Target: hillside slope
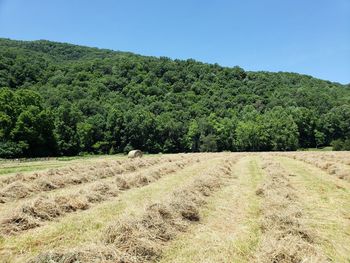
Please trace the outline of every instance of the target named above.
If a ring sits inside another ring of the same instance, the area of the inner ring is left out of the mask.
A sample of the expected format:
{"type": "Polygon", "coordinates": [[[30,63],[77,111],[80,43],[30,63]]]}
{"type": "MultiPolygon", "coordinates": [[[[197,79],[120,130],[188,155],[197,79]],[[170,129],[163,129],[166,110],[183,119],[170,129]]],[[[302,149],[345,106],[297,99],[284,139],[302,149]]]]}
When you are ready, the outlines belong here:
{"type": "Polygon", "coordinates": [[[172,60],[168,58],[147,57],[133,54],[47,41],[18,41],[0,38],[0,157],[63,155],[75,155],[83,152],[110,153],[127,151],[132,148],[139,148],[150,153],[163,152],[245,150],[251,151],[272,150],[294,150],[301,147],[316,147],[333,143],[340,149],[349,144],[350,130],[350,87],[294,73],[248,72],[239,67],[230,68],[188,60],[172,60]]]}

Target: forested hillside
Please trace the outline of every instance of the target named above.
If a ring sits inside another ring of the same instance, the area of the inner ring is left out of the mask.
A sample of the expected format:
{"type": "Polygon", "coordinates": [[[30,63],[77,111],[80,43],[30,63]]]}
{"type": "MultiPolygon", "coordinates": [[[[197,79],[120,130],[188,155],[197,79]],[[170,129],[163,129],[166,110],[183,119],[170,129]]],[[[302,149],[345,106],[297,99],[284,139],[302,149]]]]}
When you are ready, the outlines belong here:
{"type": "Polygon", "coordinates": [[[169,152],[224,151],[246,151],[295,150],[299,148],[317,147],[333,144],[336,149],[350,149],[350,87],[293,73],[248,72],[239,67],[230,68],[188,60],[172,60],[168,58],[145,57],[133,54],[45,41],[26,42],[0,39],[0,157],[71,155],[83,153],[115,153],[137,148],[150,153],[169,152]]]}

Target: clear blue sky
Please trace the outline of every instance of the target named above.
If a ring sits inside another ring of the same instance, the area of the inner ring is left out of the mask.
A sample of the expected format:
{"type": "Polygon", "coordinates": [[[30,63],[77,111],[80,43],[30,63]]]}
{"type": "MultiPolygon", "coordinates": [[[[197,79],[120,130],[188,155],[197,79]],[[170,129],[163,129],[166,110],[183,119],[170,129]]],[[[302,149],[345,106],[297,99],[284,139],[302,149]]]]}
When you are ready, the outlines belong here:
{"type": "Polygon", "coordinates": [[[226,66],[238,65],[247,70],[286,71],[303,73],[324,79],[350,84],[350,0],[172,0],[51,0],[0,0],[0,37],[24,40],[44,39],[138,53],[143,55],[164,56],[183,59],[192,58],[205,62],[216,63],[226,66]]]}

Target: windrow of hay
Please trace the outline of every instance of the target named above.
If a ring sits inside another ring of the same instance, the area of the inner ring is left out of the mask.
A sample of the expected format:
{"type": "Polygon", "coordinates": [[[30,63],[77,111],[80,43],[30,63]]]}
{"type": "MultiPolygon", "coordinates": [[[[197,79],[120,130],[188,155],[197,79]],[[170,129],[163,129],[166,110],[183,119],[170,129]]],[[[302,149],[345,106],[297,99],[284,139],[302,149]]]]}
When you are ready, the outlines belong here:
{"type": "Polygon", "coordinates": [[[230,176],[232,176],[231,167],[234,160],[227,161],[221,163],[222,167],[214,167],[210,170],[198,176],[191,182],[170,194],[167,198],[162,201],[148,205],[140,215],[126,215],[106,228],[103,239],[92,248],[79,248],[69,251],[43,253],[30,261],[32,263],[51,262],[53,263],[64,262],[144,262],[155,261],[160,258],[166,245],[180,233],[186,231],[190,225],[201,220],[199,210],[206,202],[206,198],[225,184],[230,176]]]}
{"type": "Polygon", "coordinates": [[[350,154],[342,152],[337,153],[333,153],[332,155],[324,153],[316,152],[317,153],[311,152],[305,152],[301,153],[283,153],[278,155],[280,155],[304,162],[310,164],[319,168],[327,172],[328,174],[337,176],[338,178],[346,180],[350,182],[350,154]]]}
{"type": "MultiPolygon", "coordinates": [[[[126,170],[131,170],[136,167],[140,168],[146,165],[154,163],[158,163],[167,158],[168,157],[157,157],[155,158],[149,158],[141,160],[118,159],[105,161],[101,162],[96,162],[92,164],[78,164],[62,168],[51,169],[45,172],[37,172],[26,174],[19,173],[19,174],[3,177],[5,178],[0,179],[0,186],[4,187],[12,183],[17,182],[28,183],[40,179],[50,179],[54,177],[74,176],[78,174],[81,175],[89,174],[94,171],[97,171],[103,174],[107,173],[108,175],[109,170],[116,170],[113,172],[117,172],[120,167],[125,169],[121,169],[121,171],[126,170]]],[[[84,180],[84,178],[77,177],[76,180],[84,180]]]]}
{"type": "MultiPolygon", "coordinates": [[[[313,157],[319,157],[317,158],[323,161],[327,161],[341,163],[346,165],[350,165],[350,152],[348,151],[337,151],[335,152],[304,152],[300,153],[301,155],[313,157]]],[[[295,153],[291,153],[291,154],[295,155],[295,153]]]]}
{"type": "Polygon", "coordinates": [[[91,245],[78,251],[72,251],[64,253],[56,252],[45,253],[41,254],[37,257],[27,262],[30,263],[71,263],[89,263],[87,262],[96,263],[115,263],[119,262],[128,263],[134,263],[138,262],[136,258],[129,255],[116,250],[111,246],[91,245]]]}
{"type": "Polygon", "coordinates": [[[327,259],[318,247],[317,235],[311,229],[307,228],[303,220],[304,214],[300,207],[302,206],[298,201],[298,194],[297,190],[293,188],[288,177],[290,175],[278,164],[266,158],[263,166],[266,176],[266,180],[263,185],[256,190],[256,194],[261,196],[263,202],[261,223],[262,237],[254,260],[259,263],[270,262],[290,263],[311,262],[328,262],[327,259]]]}
{"type": "Polygon", "coordinates": [[[142,173],[138,172],[134,173],[117,175],[114,182],[110,183],[96,182],[87,189],[83,189],[79,193],[53,197],[41,196],[31,201],[26,203],[14,211],[3,219],[0,224],[0,232],[7,235],[38,227],[44,222],[53,220],[64,215],[64,214],[76,211],[89,209],[92,204],[104,201],[112,197],[117,197],[122,190],[145,186],[159,179],[163,176],[173,173],[183,168],[188,164],[195,160],[189,158],[173,162],[169,162],[159,167],[152,168],[142,173]]]}
{"type": "Polygon", "coordinates": [[[182,156],[178,157],[164,157],[144,159],[137,159],[122,161],[116,161],[103,163],[103,166],[91,166],[85,169],[70,167],[71,168],[53,170],[45,173],[33,175],[22,175],[26,178],[32,176],[36,177],[32,180],[27,181],[22,178],[17,180],[11,180],[8,178],[8,182],[0,191],[0,203],[5,203],[29,197],[42,192],[48,192],[57,189],[61,189],[68,186],[88,183],[115,176],[136,171],[142,168],[149,167],[161,163],[166,163],[179,160],[186,159],[182,156]]]}

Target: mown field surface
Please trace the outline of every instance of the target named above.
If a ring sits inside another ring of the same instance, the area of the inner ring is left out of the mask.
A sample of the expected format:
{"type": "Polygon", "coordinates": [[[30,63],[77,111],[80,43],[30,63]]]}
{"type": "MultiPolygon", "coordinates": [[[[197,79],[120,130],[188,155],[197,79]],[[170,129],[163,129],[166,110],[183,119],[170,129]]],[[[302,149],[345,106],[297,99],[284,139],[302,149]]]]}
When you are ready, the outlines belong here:
{"type": "Polygon", "coordinates": [[[77,159],[37,161],[30,162],[2,161],[0,165],[0,262],[48,262],[52,263],[95,262],[350,262],[350,152],[291,152],[287,153],[207,153],[146,156],[140,159],[128,159],[123,156],[114,156],[77,159]]]}

